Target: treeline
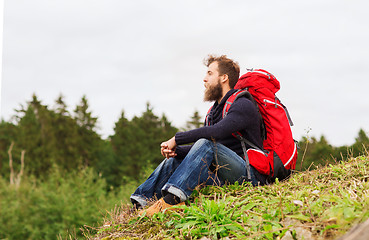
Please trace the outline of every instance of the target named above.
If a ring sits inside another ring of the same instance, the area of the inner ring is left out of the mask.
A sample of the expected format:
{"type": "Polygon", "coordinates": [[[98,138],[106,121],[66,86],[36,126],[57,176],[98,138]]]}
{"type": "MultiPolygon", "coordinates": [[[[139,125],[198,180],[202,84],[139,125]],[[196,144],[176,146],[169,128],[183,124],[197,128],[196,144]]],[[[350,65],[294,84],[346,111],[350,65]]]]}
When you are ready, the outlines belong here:
{"type": "MultiPolygon", "coordinates": [[[[179,129],[174,127],[164,114],[160,117],[155,115],[151,106],[147,103],[146,109],[140,116],[136,116],[129,120],[125,117],[124,110],[114,127],[114,134],[107,139],[103,139],[96,133],[98,118],[91,112],[87,98],[83,96],[73,112],[69,112],[62,95],[57,98],[53,107],[42,104],[35,94],[31,100],[17,110],[11,121],[7,122],[2,120],[0,124],[0,175],[8,179],[11,172],[9,164],[9,149],[13,142],[11,154],[13,159],[13,168],[20,171],[23,151],[24,173],[39,178],[48,177],[48,172],[53,165],[57,165],[60,169],[68,171],[82,167],[90,167],[103,176],[109,185],[117,187],[129,179],[138,179],[145,169],[158,165],[162,160],[159,149],[160,142],[172,137],[179,129]]],[[[365,131],[361,128],[353,145],[347,146],[335,147],[329,144],[323,135],[320,139],[304,137],[299,141],[300,148],[297,169],[302,170],[329,162],[345,159],[347,155],[357,156],[365,152],[369,144],[368,138],[365,131]]],[[[183,130],[202,126],[203,119],[196,110],[183,130]]]]}
{"type": "Polygon", "coordinates": [[[300,149],[296,169],[301,170],[310,170],[314,169],[319,166],[324,166],[328,164],[333,164],[339,161],[345,161],[347,158],[360,156],[361,155],[367,155],[369,150],[369,139],[366,133],[363,129],[360,129],[356,138],[354,144],[347,146],[340,146],[336,147],[329,144],[327,140],[323,135],[318,139],[314,137],[303,137],[299,142],[300,149]]]}
{"type": "Polygon", "coordinates": [[[114,134],[107,139],[103,139],[96,133],[98,120],[91,111],[86,96],[82,97],[81,101],[75,108],[73,112],[69,112],[62,96],[58,97],[52,108],[41,103],[37,96],[33,95],[32,100],[17,110],[11,122],[1,121],[0,126],[0,175],[8,179],[10,174],[9,159],[9,148],[13,142],[12,155],[14,169],[20,170],[22,151],[24,151],[24,170],[26,174],[41,178],[45,178],[53,165],[57,165],[60,169],[68,171],[82,167],[90,167],[103,176],[109,185],[119,186],[128,178],[138,178],[143,169],[150,165],[160,163],[162,159],[159,148],[161,142],[173,136],[178,131],[168,120],[164,114],[160,117],[155,115],[151,106],[147,102],[146,111],[140,116],[135,116],[129,121],[122,112],[119,120],[115,123],[114,134]]]}

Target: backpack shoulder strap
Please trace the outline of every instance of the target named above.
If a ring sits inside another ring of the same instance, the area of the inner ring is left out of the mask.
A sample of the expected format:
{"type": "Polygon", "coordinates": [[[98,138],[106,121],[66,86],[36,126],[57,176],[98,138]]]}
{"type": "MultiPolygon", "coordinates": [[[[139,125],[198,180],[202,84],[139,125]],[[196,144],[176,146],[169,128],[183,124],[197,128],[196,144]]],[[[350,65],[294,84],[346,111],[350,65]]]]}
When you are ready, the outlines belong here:
{"type": "Polygon", "coordinates": [[[205,126],[209,126],[210,125],[209,120],[209,116],[213,106],[211,106],[208,111],[205,118],[205,126]]]}
{"type": "Polygon", "coordinates": [[[254,102],[252,95],[246,90],[248,89],[241,89],[243,90],[238,90],[229,97],[226,102],[223,108],[222,118],[223,116],[223,118],[227,115],[230,108],[234,101],[240,97],[244,96],[248,98],[250,100],[254,102]]]}

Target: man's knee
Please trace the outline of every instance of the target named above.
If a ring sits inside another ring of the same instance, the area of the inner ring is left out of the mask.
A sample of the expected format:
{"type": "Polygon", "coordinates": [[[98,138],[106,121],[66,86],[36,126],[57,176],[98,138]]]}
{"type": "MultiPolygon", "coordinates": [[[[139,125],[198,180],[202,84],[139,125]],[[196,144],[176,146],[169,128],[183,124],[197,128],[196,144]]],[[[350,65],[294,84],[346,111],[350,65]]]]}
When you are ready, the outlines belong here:
{"type": "Polygon", "coordinates": [[[194,145],[194,146],[199,147],[203,146],[207,146],[211,147],[212,145],[212,141],[209,140],[204,138],[200,138],[202,139],[197,140],[194,145]]]}
{"type": "Polygon", "coordinates": [[[178,165],[179,163],[177,162],[181,162],[179,160],[173,157],[169,158],[167,158],[163,159],[163,160],[160,164],[160,165],[167,166],[178,165]]]}

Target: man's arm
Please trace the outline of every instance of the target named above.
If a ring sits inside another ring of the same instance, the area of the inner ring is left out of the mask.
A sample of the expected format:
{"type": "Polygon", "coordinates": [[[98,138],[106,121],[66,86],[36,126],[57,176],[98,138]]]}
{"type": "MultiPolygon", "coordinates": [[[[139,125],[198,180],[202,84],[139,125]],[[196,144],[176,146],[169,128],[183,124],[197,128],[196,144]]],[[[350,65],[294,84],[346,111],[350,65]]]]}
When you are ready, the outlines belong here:
{"type": "Polygon", "coordinates": [[[232,105],[228,112],[227,116],[217,123],[213,125],[203,127],[185,132],[178,132],[175,136],[176,143],[179,145],[195,142],[201,138],[212,139],[216,140],[223,139],[229,137],[233,133],[242,130],[250,129],[254,128],[254,124],[259,124],[259,116],[257,110],[254,105],[251,101],[245,98],[238,98],[232,105]]]}

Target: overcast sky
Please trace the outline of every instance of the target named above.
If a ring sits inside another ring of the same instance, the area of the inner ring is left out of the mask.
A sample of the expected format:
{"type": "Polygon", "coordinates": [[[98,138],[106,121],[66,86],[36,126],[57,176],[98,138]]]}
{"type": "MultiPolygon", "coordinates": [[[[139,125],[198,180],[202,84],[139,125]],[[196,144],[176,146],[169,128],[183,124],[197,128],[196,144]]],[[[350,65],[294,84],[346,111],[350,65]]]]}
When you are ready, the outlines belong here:
{"type": "Polygon", "coordinates": [[[43,104],[52,107],[56,98],[62,93],[68,106],[72,111],[83,95],[87,95],[93,114],[99,118],[100,133],[104,137],[113,134],[114,125],[123,110],[129,119],[145,110],[147,100],[151,103],[157,116],[165,113],[175,126],[182,127],[196,109],[204,116],[211,103],[203,103],[203,78],[207,68],[201,63],[208,54],[225,54],[239,62],[242,73],[246,73],[246,68],[263,68],[273,73],[281,81],[281,90],[277,95],[288,108],[294,122],[293,133],[296,140],[306,135],[320,137],[323,133],[330,143],[337,146],[353,143],[360,127],[369,132],[369,28],[369,0],[315,0],[305,1],[193,0],[180,1],[170,0],[138,0],[134,1],[112,0],[5,0],[4,10],[2,83],[1,94],[1,117],[7,122],[21,104],[25,104],[35,92],[43,104]]]}

